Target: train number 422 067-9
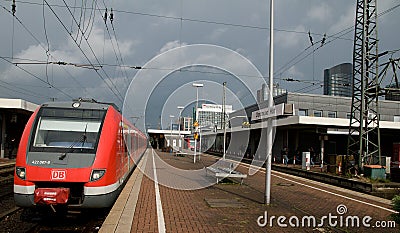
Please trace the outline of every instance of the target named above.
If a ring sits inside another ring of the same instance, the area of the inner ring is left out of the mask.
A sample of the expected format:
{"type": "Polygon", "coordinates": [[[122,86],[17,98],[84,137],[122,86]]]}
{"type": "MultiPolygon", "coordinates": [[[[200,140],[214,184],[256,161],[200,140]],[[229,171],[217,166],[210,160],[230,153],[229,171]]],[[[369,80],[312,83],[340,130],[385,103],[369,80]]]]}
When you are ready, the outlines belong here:
{"type": "Polygon", "coordinates": [[[36,160],[34,160],[30,163],[37,165],[50,165],[51,162],[48,160],[40,160],[42,161],[36,160]]]}

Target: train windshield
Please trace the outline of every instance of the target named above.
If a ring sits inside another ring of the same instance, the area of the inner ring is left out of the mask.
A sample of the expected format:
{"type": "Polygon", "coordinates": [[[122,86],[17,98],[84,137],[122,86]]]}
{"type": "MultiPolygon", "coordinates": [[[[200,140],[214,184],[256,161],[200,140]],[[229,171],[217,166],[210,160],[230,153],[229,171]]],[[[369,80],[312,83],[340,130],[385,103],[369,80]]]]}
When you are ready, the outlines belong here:
{"type": "Polygon", "coordinates": [[[41,112],[39,112],[40,116],[37,120],[36,125],[36,130],[31,145],[31,151],[54,152],[65,152],[66,148],[68,153],[74,152],[93,153],[96,148],[105,112],[106,111],[100,110],[72,109],[59,109],[43,108],[41,112]]]}

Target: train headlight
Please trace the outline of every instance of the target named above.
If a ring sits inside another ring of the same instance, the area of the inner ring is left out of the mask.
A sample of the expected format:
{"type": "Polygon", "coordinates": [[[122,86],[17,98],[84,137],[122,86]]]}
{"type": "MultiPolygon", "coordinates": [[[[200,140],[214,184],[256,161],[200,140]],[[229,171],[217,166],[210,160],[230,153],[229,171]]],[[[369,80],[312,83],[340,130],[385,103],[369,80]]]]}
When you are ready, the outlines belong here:
{"type": "Polygon", "coordinates": [[[26,176],[26,169],[23,167],[16,167],[16,173],[19,178],[25,180],[26,176]]]}
{"type": "Polygon", "coordinates": [[[106,171],[105,169],[100,169],[96,170],[92,170],[91,179],[89,180],[93,181],[96,181],[102,178],[104,175],[106,171]]]}

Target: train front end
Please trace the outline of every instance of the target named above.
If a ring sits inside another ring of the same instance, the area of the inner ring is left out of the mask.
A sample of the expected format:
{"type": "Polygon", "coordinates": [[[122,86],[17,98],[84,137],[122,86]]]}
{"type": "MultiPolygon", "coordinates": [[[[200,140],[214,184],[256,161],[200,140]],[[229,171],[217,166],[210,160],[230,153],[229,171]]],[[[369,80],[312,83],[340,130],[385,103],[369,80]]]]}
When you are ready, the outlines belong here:
{"type": "Polygon", "coordinates": [[[14,179],[14,198],[17,206],[26,207],[32,207],[40,205],[61,206],[75,206],[85,208],[100,208],[110,206],[117,195],[112,188],[118,184],[112,170],[115,169],[115,159],[111,156],[115,151],[115,143],[106,141],[110,140],[116,141],[118,129],[115,123],[119,118],[107,123],[106,117],[118,118],[118,114],[110,113],[110,105],[105,104],[81,102],[64,102],[43,104],[32,116],[28,122],[22,136],[17,156],[14,179]],[[103,140],[101,136],[103,129],[108,127],[107,138],[103,140]],[[104,147],[103,151],[98,152],[99,146],[104,147]],[[109,188],[108,192],[97,192],[109,188]],[[90,196],[92,192],[100,194],[90,196]]]}

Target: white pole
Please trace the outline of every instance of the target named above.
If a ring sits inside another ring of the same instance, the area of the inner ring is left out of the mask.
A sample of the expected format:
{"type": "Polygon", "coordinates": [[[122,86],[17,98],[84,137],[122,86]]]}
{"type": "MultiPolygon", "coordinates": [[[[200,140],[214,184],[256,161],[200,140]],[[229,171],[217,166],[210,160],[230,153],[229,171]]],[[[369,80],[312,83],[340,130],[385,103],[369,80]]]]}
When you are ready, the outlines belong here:
{"type": "Polygon", "coordinates": [[[175,117],[172,115],[170,115],[170,140],[168,141],[170,141],[169,145],[172,149],[173,148],[173,144],[172,133],[172,119],[175,117]]]}
{"type": "MultiPolygon", "coordinates": [[[[266,175],[266,183],[265,188],[266,186],[265,195],[265,204],[269,205],[270,203],[271,176],[271,168],[272,146],[272,118],[270,117],[267,122],[268,122],[267,131],[267,152],[266,175]]],[[[274,57],[273,50],[273,44],[274,40],[273,31],[274,24],[273,20],[274,16],[273,17],[274,4],[273,0],[270,0],[270,43],[269,66],[269,90],[268,107],[272,109],[273,103],[273,55],[274,57]]]]}
{"type": "Polygon", "coordinates": [[[180,133],[181,129],[180,125],[181,123],[181,111],[178,119],[178,152],[181,152],[181,131],[180,133]]]}
{"type": "Polygon", "coordinates": [[[201,132],[201,128],[199,125],[199,135],[198,133],[199,137],[199,152],[198,159],[200,162],[201,157],[202,149],[201,150],[202,142],[201,132]]]}
{"type": "MultiPolygon", "coordinates": [[[[199,123],[197,122],[198,116],[198,87],[196,87],[196,106],[195,110],[196,108],[195,122],[199,123]]],[[[197,145],[197,140],[194,136],[194,163],[196,163],[196,159],[197,145]]],[[[197,133],[197,125],[195,128],[195,133],[197,133]]]]}
{"type": "MultiPolygon", "coordinates": [[[[196,111],[195,120],[196,124],[200,124],[198,122],[198,89],[199,87],[203,87],[205,85],[201,83],[193,83],[192,86],[195,87],[196,87],[196,111]]],[[[194,163],[196,162],[197,146],[197,139],[195,139],[194,142],[195,142],[194,155],[194,163]]],[[[197,134],[198,130],[198,126],[195,127],[195,131],[197,134]]]]}
{"type": "Polygon", "coordinates": [[[225,161],[226,155],[226,125],[225,108],[225,92],[226,82],[223,82],[223,103],[222,107],[223,109],[222,114],[223,124],[223,158],[225,161]]]}
{"type": "Polygon", "coordinates": [[[178,123],[179,139],[178,144],[179,152],[181,152],[182,151],[181,146],[182,142],[181,144],[181,126],[180,128],[181,124],[181,114],[184,108],[185,107],[180,106],[176,107],[180,110],[179,115],[178,123]]]}

